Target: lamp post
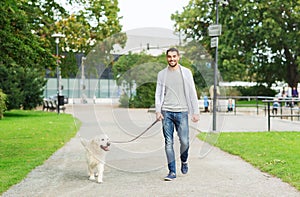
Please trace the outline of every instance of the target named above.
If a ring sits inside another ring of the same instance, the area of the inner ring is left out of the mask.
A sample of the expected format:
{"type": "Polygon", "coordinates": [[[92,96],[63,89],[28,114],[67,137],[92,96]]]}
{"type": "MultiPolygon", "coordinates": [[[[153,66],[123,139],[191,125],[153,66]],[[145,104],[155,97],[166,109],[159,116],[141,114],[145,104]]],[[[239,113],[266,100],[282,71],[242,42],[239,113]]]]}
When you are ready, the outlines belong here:
{"type": "Polygon", "coordinates": [[[60,92],[60,74],[59,59],[58,60],[59,52],[59,44],[60,40],[58,39],[63,38],[66,36],[63,34],[59,33],[55,33],[51,36],[54,38],[55,38],[56,48],[56,54],[57,60],[56,60],[57,65],[56,69],[57,83],[57,111],[58,115],[60,112],[59,100],[60,92]]]}

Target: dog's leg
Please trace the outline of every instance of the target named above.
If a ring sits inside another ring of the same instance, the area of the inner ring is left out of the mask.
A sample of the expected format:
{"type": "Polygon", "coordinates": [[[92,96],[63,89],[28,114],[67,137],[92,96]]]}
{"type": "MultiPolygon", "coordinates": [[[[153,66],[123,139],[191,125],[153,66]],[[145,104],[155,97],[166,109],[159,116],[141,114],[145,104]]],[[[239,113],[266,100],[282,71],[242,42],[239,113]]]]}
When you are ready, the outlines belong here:
{"type": "Polygon", "coordinates": [[[105,163],[101,162],[97,165],[98,174],[97,181],[98,183],[102,183],[103,181],[103,176],[104,168],[104,164],[105,163]]]}
{"type": "Polygon", "coordinates": [[[94,172],[94,168],[90,165],[88,165],[89,176],[89,180],[95,180],[94,172]]]}

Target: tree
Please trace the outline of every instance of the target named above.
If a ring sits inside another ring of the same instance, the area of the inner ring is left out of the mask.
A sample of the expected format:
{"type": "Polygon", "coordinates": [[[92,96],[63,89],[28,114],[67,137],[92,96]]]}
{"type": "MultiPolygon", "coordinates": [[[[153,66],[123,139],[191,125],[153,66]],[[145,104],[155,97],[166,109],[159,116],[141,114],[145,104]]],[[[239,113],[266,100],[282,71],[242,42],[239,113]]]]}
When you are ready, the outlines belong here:
{"type": "Polygon", "coordinates": [[[55,63],[50,50],[44,48],[44,46],[36,35],[32,34],[32,27],[28,21],[28,16],[23,9],[23,4],[12,0],[5,0],[0,3],[0,44],[0,87],[7,96],[7,109],[11,109],[23,107],[25,109],[32,109],[42,102],[41,93],[45,84],[44,77],[45,72],[44,68],[52,65],[55,63]]]}
{"type": "MultiPolygon", "coordinates": [[[[150,107],[154,105],[155,97],[155,91],[157,79],[157,75],[160,70],[164,69],[167,65],[166,59],[166,55],[162,54],[156,57],[144,53],[136,54],[131,52],[126,55],[122,55],[113,65],[112,69],[114,76],[117,80],[117,85],[127,84],[128,89],[123,90],[123,94],[120,100],[122,106],[127,103],[129,107],[150,107]],[[133,86],[134,84],[137,92],[133,93],[133,86]],[[129,101],[125,102],[127,98],[129,101]]],[[[198,68],[199,65],[193,65],[188,58],[182,57],[180,60],[180,64],[184,65],[184,66],[189,68],[194,74],[196,80],[195,81],[197,87],[199,93],[201,88],[205,87],[206,81],[200,73],[201,69],[198,68]]],[[[185,54],[185,56],[190,56],[189,54],[185,54]]]]}
{"type": "MultiPolygon", "coordinates": [[[[62,62],[62,76],[76,75],[78,69],[75,58],[75,53],[83,53],[88,54],[98,42],[120,31],[121,27],[119,23],[118,10],[118,5],[116,0],[67,0],[70,4],[75,3],[85,7],[76,15],[70,15],[65,9],[54,0],[26,0],[22,1],[12,0],[5,0],[0,2],[0,50],[0,87],[7,96],[7,109],[19,108],[31,109],[42,103],[42,93],[46,82],[44,79],[46,71],[51,75],[51,71],[55,70],[57,58],[62,62]],[[51,35],[56,32],[65,33],[67,36],[65,40],[61,40],[60,46],[60,54],[65,54],[67,58],[54,57],[56,45],[51,35]],[[64,23],[67,19],[68,23],[64,23]]],[[[106,48],[107,52],[112,48],[106,48]]],[[[117,40],[126,41],[119,38],[117,40]]]]}
{"type": "MultiPolygon", "coordinates": [[[[219,12],[220,18],[219,23],[222,24],[223,33],[220,37],[219,48],[220,55],[219,68],[224,80],[232,81],[233,80],[242,80],[262,82],[267,82],[269,86],[274,82],[284,80],[291,86],[296,86],[300,79],[299,70],[299,61],[300,45],[299,33],[300,13],[300,0],[289,0],[285,1],[275,0],[241,0],[239,1],[230,1],[228,5],[220,7],[219,12]]],[[[171,16],[176,23],[175,27],[178,31],[182,31],[188,37],[202,41],[204,47],[213,54],[209,48],[208,25],[215,23],[215,1],[207,0],[200,1],[192,0],[185,8],[182,13],[177,12],[171,16]]]]}
{"type": "MultiPolygon", "coordinates": [[[[95,50],[99,50],[98,46],[103,44],[101,43],[117,34],[124,39],[118,41],[122,45],[122,43],[126,42],[126,37],[119,35],[122,27],[119,22],[120,18],[118,15],[119,9],[117,0],[80,0],[76,1],[70,1],[70,5],[75,5],[82,8],[78,11],[71,14],[65,17],[63,17],[55,23],[55,31],[63,33],[66,36],[63,40],[63,49],[66,53],[67,59],[62,60],[62,75],[66,76],[70,70],[77,70],[74,64],[69,64],[70,56],[80,53],[85,55],[86,57],[90,52],[94,52],[95,50]]],[[[107,51],[111,51],[112,47],[105,46],[107,51]]],[[[116,40],[114,40],[115,45],[116,44],[116,40]]]]}

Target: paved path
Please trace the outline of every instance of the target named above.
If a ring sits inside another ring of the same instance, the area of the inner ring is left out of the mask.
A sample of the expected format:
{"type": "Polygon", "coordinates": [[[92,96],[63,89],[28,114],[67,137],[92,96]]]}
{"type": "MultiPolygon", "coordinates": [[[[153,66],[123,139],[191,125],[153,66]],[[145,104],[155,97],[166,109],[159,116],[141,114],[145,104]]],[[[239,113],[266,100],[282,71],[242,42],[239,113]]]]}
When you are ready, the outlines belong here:
{"type": "MultiPolygon", "coordinates": [[[[195,129],[191,129],[191,148],[189,160],[190,169],[188,175],[181,175],[178,165],[178,178],[170,183],[162,180],[167,173],[166,162],[163,145],[163,138],[161,132],[161,123],[158,123],[141,138],[133,142],[125,144],[113,144],[107,156],[107,165],[104,172],[104,183],[98,184],[88,180],[85,159],[85,155],[78,136],[73,139],[49,158],[43,165],[36,168],[20,183],[10,188],[2,197],[10,196],[15,197],[23,196],[38,197],[70,196],[74,197],[103,196],[181,196],[267,196],[300,196],[300,192],[278,179],[260,171],[238,157],[231,155],[200,141],[195,136],[199,132],[195,129]]],[[[112,140],[129,140],[140,133],[154,121],[154,114],[142,109],[122,109],[100,105],[75,105],[69,107],[69,112],[80,119],[83,124],[78,133],[86,139],[100,133],[107,133],[112,140]]],[[[226,114],[217,117],[220,131],[263,131],[267,130],[266,118],[261,116],[235,116],[231,114],[226,114]]],[[[273,120],[272,125],[273,130],[300,130],[300,122],[293,122],[277,120],[273,120]]],[[[191,125],[192,128],[198,128],[203,131],[209,131],[211,126],[211,114],[202,114],[200,123],[191,125]]],[[[175,145],[178,153],[178,141],[175,145]]]]}

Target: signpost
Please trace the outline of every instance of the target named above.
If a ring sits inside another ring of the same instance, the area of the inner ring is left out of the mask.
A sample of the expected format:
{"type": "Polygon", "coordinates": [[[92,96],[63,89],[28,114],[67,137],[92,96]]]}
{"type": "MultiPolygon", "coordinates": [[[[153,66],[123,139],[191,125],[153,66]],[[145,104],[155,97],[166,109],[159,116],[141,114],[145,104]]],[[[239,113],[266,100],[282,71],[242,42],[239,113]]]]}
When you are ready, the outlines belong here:
{"type": "Polygon", "coordinates": [[[218,46],[218,37],[215,37],[211,38],[211,48],[214,48],[218,46]]]}
{"type": "Polygon", "coordinates": [[[211,37],[220,36],[221,34],[222,26],[219,24],[213,24],[212,26],[211,24],[208,28],[209,32],[209,36],[211,37]]]}
{"type": "Polygon", "coordinates": [[[216,0],[215,9],[216,7],[216,24],[210,25],[208,28],[209,36],[212,37],[211,40],[211,47],[214,48],[215,48],[215,55],[214,74],[214,79],[213,98],[213,123],[212,127],[213,132],[216,132],[216,113],[217,107],[216,109],[217,101],[217,94],[218,72],[218,36],[220,36],[222,27],[221,26],[219,23],[218,8],[219,0],[216,0]]]}

